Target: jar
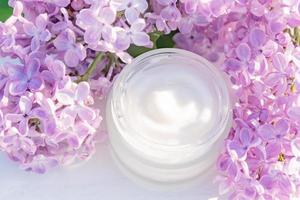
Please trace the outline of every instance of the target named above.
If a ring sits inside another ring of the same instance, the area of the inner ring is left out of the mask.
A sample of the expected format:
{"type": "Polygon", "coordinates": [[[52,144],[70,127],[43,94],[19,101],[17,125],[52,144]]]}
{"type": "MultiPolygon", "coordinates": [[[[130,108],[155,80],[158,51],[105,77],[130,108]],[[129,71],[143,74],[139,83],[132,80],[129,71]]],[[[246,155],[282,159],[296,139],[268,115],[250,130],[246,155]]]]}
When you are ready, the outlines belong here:
{"type": "Polygon", "coordinates": [[[106,109],[107,129],[114,154],[122,165],[136,175],[145,179],[158,182],[169,183],[184,181],[198,176],[214,164],[223,145],[223,141],[231,127],[232,117],[232,108],[228,82],[220,70],[204,58],[191,52],[178,49],[160,49],[150,51],[139,56],[124,68],[115,80],[107,102],[106,109]]]}

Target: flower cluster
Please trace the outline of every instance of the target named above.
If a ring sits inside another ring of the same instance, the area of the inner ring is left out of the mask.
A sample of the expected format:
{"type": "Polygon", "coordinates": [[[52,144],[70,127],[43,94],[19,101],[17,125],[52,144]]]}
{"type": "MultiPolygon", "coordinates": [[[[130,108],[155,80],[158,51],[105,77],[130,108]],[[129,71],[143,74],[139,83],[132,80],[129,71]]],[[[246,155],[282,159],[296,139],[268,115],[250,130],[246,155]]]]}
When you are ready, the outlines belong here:
{"type": "Polygon", "coordinates": [[[96,128],[100,125],[101,117],[99,111],[92,106],[94,99],[105,97],[114,77],[130,59],[135,47],[143,47],[143,51],[158,47],[153,35],[171,35],[176,47],[190,50],[217,64],[230,78],[234,95],[233,126],[225,141],[223,153],[219,157],[217,164],[220,174],[217,179],[220,186],[220,194],[229,194],[229,199],[292,199],[300,196],[300,99],[300,28],[300,0],[294,0],[64,0],[9,0],[10,5],[14,8],[13,15],[6,21],[0,24],[0,56],[13,58],[15,62],[7,62],[0,67],[0,149],[6,152],[25,169],[42,173],[48,168],[89,157],[93,153],[95,143],[99,137],[96,133],[96,128]]]}

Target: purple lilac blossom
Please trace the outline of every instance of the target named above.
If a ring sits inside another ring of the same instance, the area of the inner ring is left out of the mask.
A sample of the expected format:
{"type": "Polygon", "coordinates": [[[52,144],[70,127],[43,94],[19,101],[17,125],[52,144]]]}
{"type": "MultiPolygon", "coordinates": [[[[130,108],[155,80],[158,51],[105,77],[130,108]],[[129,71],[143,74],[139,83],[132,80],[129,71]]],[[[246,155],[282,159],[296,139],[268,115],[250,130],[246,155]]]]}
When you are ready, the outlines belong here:
{"type": "Polygon", "coordinates": [[[96,131],[101,124],[102,117],[99,110],[92,107],[96,98],[105,98],[115,77],[132,58],[126,50],[133,44],[137,46],[153,47],[148,33],[157,32],[162,34],[175,33],[173,38],[176,47],[195,52],[213,62],[227,74],[232,84],[233,97],[235,101],[233,111],[233,124],[217,163],[219,174],[216,180],[219,184],[220,194],[227,194],[230,199],[256,199],[263,200],[280,199],[280,200],[300,198],[300,143],[299,139],[300,123],[300,29],[300,0],[123,0],[10,0],[9,4],[15,9],[13,15],[4,22],[0,22],[0,56],[18,60],[18,63],[6,63],[0,66],[0,150],[7,153],[11,159],[19,163],[23,169],[39,173],[43,173],[54,167],[89,158],[94,152],[95,143],[105,138],[105,134],[96,131]],[[88,79],[78,82],[101,52],[104,56],[102,61],[96,64],[96,69],[88,79]]]}

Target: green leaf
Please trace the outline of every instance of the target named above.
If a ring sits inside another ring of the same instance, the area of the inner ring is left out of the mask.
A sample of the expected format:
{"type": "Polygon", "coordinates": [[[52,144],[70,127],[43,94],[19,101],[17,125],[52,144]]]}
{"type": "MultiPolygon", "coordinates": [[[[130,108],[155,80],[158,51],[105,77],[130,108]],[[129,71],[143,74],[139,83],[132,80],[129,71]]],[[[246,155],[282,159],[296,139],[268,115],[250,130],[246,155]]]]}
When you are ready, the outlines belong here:
{"type": "Polygon", "coordinates": [[[171,32],[171,33],[167,35],[163,35],[160,37],[159,38],[156,43],[158,49],[159,48],[173,48],[175,44],[173,40],[173,37],[176,33],[176,31],[175,31],[171,32]]]}
{"type": "Polygon", "coordinates": [[[0,21],[4,21],[9,17],[12,15],[13,10],[12,8],[8,6],[7,0],[0,0],[0,21]]]}
{"type": "Polygon", "coordinates": [[[153,48],[150,48],[138,46],[132,44],[127,51],[131,56],[136,57],[144,53],[154,49],[163,48],[170,48],[174,47],[174,45],[173,36],[177,33],[174,31],[167,35],[163,35],[163,32],[156,31],[156,32],[149,33],[150,38],[154,45],[153,44],[153,48]]]}

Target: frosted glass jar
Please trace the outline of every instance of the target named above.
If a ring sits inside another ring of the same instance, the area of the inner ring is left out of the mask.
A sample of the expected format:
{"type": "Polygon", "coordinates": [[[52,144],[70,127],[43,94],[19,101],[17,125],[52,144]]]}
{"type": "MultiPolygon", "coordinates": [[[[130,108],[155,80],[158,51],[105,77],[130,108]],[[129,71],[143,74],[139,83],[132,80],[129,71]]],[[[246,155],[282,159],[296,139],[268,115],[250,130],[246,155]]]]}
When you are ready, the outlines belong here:
{"type": "Polygon", "coordinates": [[[215,163],[224,139],[230,128],[232,115],[230,95],[227,82],[221,72],[205,59],[193,53],[178,49],[161,49],[148,52],[134,59],[132,63],[126,66],[116,79],[109,96],[106,108],[107,127],[113,151],[119,161],[124,167],[140,177],[154,181],[171,183],[190,179],[204,172],[215,163]]]}

